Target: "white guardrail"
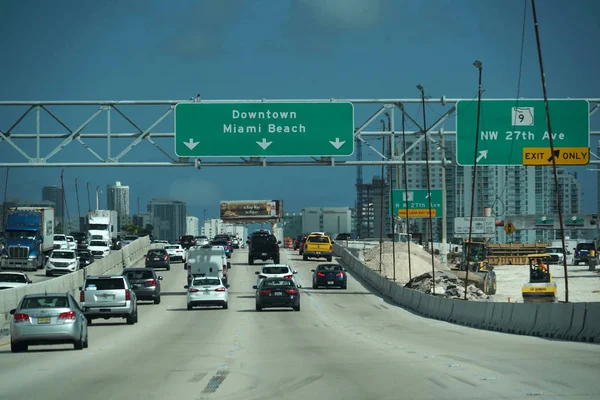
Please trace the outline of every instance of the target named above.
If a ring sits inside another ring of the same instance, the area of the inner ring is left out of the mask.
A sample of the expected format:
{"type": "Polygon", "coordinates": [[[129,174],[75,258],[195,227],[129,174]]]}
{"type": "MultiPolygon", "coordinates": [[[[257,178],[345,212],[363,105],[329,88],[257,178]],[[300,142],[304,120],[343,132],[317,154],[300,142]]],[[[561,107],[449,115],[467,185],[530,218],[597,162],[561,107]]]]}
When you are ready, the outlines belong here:
{"type": "Polygon", "coordinates": [[[422,316],[475,328],[500,332],[582,342],[600,342],[600,302],[573,303],[531,304],[456,300],[428,294],[403,287],[368,268],[347,249],[336,244],[334,246],[334,253],[348,269],[360,277],[383,295],[391,299],[397,304],[422,316]]]}
{"type": "Polygon", "coordinates": [[[8,335],[8,331],[10,319],[9,311],[15,308],[24,295],[28,294],[43,293],[64,293],[69,292],[78,300],[79,287],[83,285],[84,280],[84,276],[110,274],[120,274],[124,268],[133,266],[137,261],[144,257],[151,245],[149,237],[145,236],[132,242],[118,251],[113,251],[105,258],[96,260],[86,268],[81,270],[58,277],[26,286],[9,289],[0,291],[0,336],[8,335]]]}

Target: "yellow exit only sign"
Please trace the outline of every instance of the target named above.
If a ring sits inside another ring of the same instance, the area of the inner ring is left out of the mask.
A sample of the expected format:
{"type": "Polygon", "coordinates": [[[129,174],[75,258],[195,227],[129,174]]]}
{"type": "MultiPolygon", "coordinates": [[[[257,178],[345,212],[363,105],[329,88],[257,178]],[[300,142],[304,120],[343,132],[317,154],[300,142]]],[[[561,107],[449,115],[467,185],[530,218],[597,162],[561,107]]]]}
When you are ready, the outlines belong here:
{"type": "Polygon", "coordinates": [[[554,158],[556,165],[567,166],[585,165],[589,164],[590,154],[589,148],[584,147],[554,148],[554,153],[552,153],[550,148],[542,147],[544,148],[523,148],[523,166],[548,166],[552,165],[552,159],[554,158]]]}
{"type": "MultiPolygon", "coordinates": [[[[413,218],[417,217],[426,218],[430,217],[429,210],[430,209],[409,209],[408,212],[408,218],[413,218]]],[[[398,217],[402,217],[406,218],[406,209],[398,209],[398,217]]],[[[436,218],[436,209],[432,208],[431,212],[431,216],[432,218],[436,218]]]]}

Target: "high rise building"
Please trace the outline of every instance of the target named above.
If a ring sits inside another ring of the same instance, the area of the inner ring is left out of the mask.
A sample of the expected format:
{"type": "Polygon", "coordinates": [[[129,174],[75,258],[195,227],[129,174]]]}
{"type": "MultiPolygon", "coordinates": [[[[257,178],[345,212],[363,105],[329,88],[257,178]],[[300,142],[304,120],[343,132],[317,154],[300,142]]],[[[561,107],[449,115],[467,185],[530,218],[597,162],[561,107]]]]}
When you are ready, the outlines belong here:
{"type": "Polygon", "coordinates": [[[318,208],[315,207],[311,208],[306,208],[302,210],[302,232],[298,233],[323,232],[330,234],[334,239],[338,233],[351,233],[352,225],[352,210],[347,207],[330,207],[318,208]]]}
{"type": "Polygon", "coordinates": [[[148,204],[148,210],[152,216],[154,230],[153,231],[154,239],[167,240],[172,243],[176,242],[181,236],[185,235],[186,229],[186,222],[187,210],[186,203],[179,201],[167,199],[152,199],[148,204]]]}
{"type": "Polygon", "coordinates": [[[187,216],[186,219],[186,235],[199,236],[199,221],[198,217],[192,216],[187,216]]]}
{"type": "Polygon", "coordinates": [[[126,226],[127,218],[130,212],[130,205],[129,186],[122,185],[118,180],[114,185],[107,185],[107,209],[117,211],[119,222],[119,231],[126,226]]]}
{"type": "Polygon", "coordinates": [[[63,199],[64,195],[64,191],[61,187],[55,186],[44,186],[42,189],[42,201],[48,201],[54,203],[55,213],[55,220],[56,220],[62,223],[62,221],[64,214],[64,201],[63,199]]]}
{"type": "Polygon", "coordinates": [[[302,219],[302,213],[285,213],[282,218],[282,221],[284,233],[285,236],[294,239],[298,236],[303,234],[302,219]]]}
{"type": "MultiPolygon", "coordinates": [[[[597,208],[596,212],[599,213],[600,213],[600,169],[598,169],[597,172],[597,208]]],[[[600,154],[600,139],[597,144],[597,154],[600,154]]]]}

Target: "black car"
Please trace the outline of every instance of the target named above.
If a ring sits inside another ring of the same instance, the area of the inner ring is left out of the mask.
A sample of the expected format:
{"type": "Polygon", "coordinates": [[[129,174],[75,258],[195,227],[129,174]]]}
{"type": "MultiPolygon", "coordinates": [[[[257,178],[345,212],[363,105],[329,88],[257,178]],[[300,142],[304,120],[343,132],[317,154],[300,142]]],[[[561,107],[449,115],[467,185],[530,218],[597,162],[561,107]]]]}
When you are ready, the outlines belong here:
{"type": "Polygon", "coordinates": [[[76,243],[77,243],[77,249],[87,249],[88,245],[87,238],[86,234],[82,232],[73,232],[69,235],[74,238],[76,243]]]}
{"type": "Polygon", "coordinates": [[[213,239],[213,241],[223,241],[227,242],[228,246],[229,246],[230,252],[233,252],[233,239],[230,235],[226,234],[217,234],[213,239]]]}
{"type": "Polygon", "coordinates": [[[277,240],[275,236],[262,234],[260,235],[252,235],[250,239],[246,242],[249,246],[248,251],[248,264],[253,265],[255,260],[259,259],[263,261],[272,260],[276,264],[280,264],[280,252],[279,245],[281,242],[277,240]]]}
{"type": "Polygon", "coordinates": [[[196,240],[194,236],[192,235],[183,235],[178,242],[184,249],[189,250],[191,247],[196,246],[196,240]]]}
{"type": "Polygon", "coordinates": [[[76,251],[76,255],[80,262],[80,267],[82,268],[87,266],[94,262],[94,258],[90,250],[84,249],[77,249],[76,251]]]}
{"type": "Polygon", "coordinates": [[[252,289],[256,289],[256,311],[261,311],[265,308],[292,308],[296,311],[300,311],[300,292],[298,289],[302,287],[300,285],[296,285],[292,279],[284,278],[267,278],[262,280],[259,286],[254,285],[252,289]]]}
{"type": "Polygon", "coordinates": [[[312,288],[316,289],[321,286],[334,286],[343,289],[347,289],[347,274],[344,268],[338,264],[320,264],[314,269],[310,271],[313,272],[312,283],[312,288]]]}
{"type": "Polygon", "coordinates": [[[138,300],[145,301],[152,301],[156,304],[160,304],[161,300],[161,286],[162,276],[158,276],[154,270],[150,268],[126,268],[122,270],[122,275],[127,278],[138,300]]]}
{"type": "Polygon", "coordinates": [[[146,255],[145,262],[145,268],[165,268],[168,272],[170,269],[170,258],[166,249],[150,249],[146,255]]]}

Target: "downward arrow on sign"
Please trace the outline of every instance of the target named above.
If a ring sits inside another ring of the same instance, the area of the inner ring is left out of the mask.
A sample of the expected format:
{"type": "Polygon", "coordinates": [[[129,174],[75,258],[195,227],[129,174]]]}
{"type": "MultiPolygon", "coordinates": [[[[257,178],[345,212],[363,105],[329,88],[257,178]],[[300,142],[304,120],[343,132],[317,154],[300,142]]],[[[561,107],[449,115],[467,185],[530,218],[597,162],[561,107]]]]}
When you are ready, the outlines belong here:
{"type": "Polygon", "coordinates": [[[345,141],[340,141],[339,138],[336,138],[335,143],[334,141],[330,141],[331,144],[337,149],[339,149],[343,144],[344,146],[345,141]]]}
{"type": "Polygon", "coordinates": [[[188,142],[184,142],[185,145],[191,150],[192,150],[200,143],[198,142],[194,142],[192,138],[190,138],[188,142]]]}
{"type": "Polygon", "coordinates": [[[262,138],[262,142],[255,142],[264,150],[265,150],[273,143],[271,142],[267,142],[265,138],[262,138]]]}

